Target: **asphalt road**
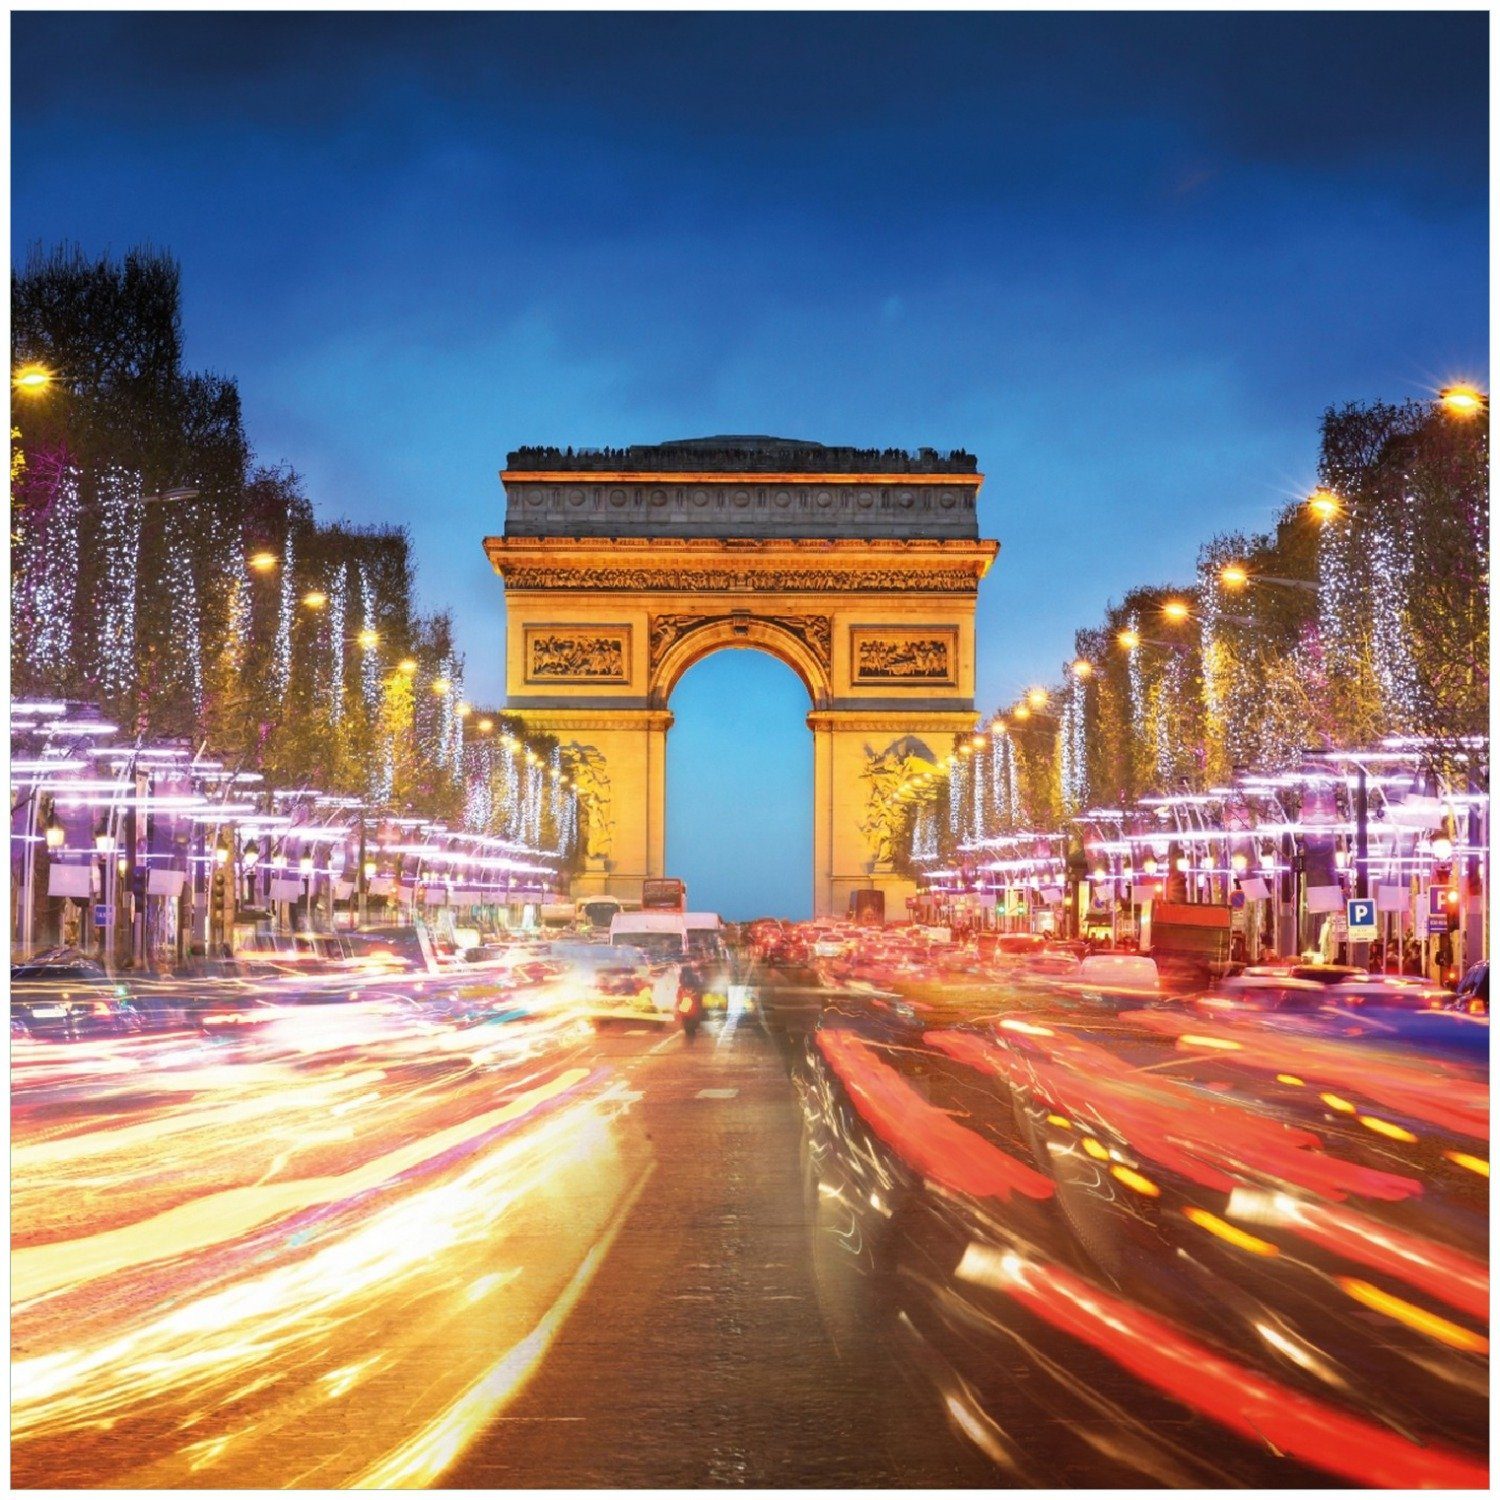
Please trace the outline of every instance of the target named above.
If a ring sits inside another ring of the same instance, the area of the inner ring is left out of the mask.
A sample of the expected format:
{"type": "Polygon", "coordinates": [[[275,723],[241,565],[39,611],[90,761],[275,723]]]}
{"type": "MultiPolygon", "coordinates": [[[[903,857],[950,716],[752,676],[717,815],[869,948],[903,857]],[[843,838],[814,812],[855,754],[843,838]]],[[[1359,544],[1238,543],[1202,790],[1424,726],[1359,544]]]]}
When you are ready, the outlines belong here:
{"type": "Polygon", "coordinates": [[[993,1485],[998,1471],[948,1431],[930,1395],[922,1395],[880,1348],[840,1351],[821,1323],[799,1164],[800,1123],[781,1049],[753,1015],[732,1028],[711,1028],[694,1040],[617,1032],[603,1040],[634,1087],[655,1166],[602,1267],[522,1394],[441,1479],[443,1487],[943,1487],[993,1485]]]}

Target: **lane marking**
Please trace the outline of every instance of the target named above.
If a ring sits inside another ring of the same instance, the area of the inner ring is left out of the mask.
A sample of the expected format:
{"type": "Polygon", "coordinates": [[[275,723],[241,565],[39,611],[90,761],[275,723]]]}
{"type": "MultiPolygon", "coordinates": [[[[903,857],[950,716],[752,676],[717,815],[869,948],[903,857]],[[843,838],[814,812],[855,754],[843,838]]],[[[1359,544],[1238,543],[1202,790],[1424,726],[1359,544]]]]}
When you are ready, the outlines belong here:
{"type": "Polygon", "coordinates": [[[716,1099],[720,1100],[736,1098],[739,1092],[738,1088],[718,1089],[701,1089],[696,1095],[696,1099],[716,1099]]]}

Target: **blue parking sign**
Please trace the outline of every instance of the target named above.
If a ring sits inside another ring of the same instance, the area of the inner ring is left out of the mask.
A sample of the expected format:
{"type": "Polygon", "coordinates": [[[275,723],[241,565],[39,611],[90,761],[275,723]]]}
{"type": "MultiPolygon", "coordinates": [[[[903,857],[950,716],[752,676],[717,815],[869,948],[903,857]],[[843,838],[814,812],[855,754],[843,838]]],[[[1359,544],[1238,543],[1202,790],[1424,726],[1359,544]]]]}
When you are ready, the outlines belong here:
{"type": "Polygon", "coordinates": [[[1348,940],[1355,942],[1374,940],[1378,935],[1378,925],[1376,915],[1376,904],[1373,899],[1360,898],[1347,901],[1347,916],[1348,940]]]}

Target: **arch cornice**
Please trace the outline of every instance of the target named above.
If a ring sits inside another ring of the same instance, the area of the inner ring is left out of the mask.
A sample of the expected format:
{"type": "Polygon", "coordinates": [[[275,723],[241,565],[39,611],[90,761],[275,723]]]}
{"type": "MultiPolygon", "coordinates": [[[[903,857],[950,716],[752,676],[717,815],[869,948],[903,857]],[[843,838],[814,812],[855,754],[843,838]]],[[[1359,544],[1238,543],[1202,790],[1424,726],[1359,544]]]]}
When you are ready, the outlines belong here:
{"type": "Polygon", "coordinates": [[[652,707],[663,711],[682,676],[693,664],[723,649],[759,649],[788,665],[805,685],[815,710],[826,707],[833,699],[830,664],[827,649],[819,650],[816,641],[807,639],[813,632],[769,618],[743,614],[707,617],[684,626],[677,615],[679,633],[652,663],[649,679],[648,700],[652,707]]]}

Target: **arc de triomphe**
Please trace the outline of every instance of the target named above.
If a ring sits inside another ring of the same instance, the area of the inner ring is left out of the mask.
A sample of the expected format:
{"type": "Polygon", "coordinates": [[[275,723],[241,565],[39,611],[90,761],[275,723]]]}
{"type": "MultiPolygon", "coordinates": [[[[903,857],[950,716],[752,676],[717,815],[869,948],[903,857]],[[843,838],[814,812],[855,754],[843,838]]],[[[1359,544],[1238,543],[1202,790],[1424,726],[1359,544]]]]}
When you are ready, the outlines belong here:
{"type": "Polygon", "coordinates": [[[814,749],[812,880],[815,914],[844,915],[852,890],[885,889],[888,916],[901,916],[912,888],[892,871],[893,787],[913,757],[941,765],[955,738],[974,728],[974,612],[978,586],[1000,545],[978,537],[976,501],[982,478],[969,455],[842,449],[781,438],[720,437],[600,452],[526,448],[511,454],[501,477],[508,500],[504,536],[485,538],[486,553],[506,584],[508,710],[560,739],[586,815],[587,859],[573,892],[639,898],[643,878],[673,873],[665,869],[666,742],[672,692],[685,671],[704,656],[726,648],[760,648],[792,667],[808,690],[814,749]]]}

